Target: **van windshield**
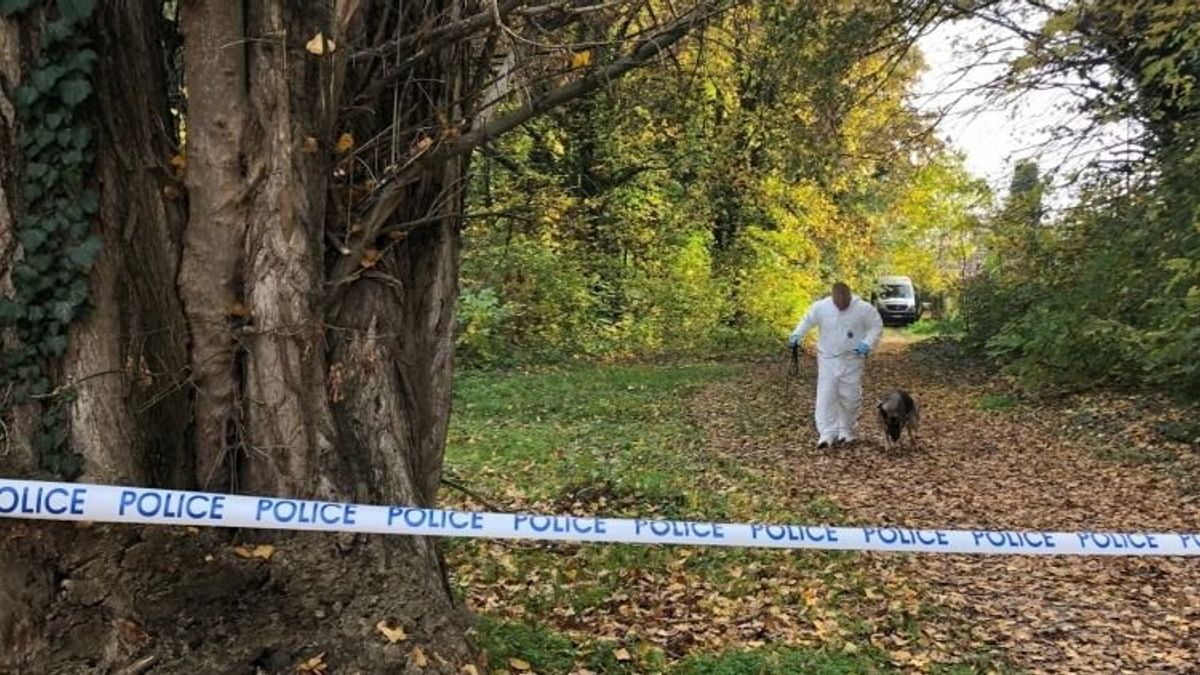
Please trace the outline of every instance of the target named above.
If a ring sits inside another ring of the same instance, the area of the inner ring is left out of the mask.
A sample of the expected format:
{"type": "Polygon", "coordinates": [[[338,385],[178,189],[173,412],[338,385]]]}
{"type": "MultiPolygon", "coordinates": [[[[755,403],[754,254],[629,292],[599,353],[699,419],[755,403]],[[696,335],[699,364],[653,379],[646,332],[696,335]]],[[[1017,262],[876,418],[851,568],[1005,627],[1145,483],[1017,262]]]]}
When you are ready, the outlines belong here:
{"type": "Polygon", "coordinates": [[[884,299],[903,298],[907,299],[913,297],[913,291],[911,286],[905,285],[897,285],[883,284],[881,294],[884,299]]]}

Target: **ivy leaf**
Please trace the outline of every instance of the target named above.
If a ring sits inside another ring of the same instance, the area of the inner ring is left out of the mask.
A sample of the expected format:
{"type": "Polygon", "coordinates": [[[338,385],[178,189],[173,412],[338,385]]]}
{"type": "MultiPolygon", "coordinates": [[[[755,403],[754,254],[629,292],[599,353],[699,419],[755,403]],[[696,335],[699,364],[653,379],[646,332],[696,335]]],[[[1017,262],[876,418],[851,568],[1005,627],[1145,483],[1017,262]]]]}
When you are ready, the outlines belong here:
{"type": "Polygon", "coordinates": [[[47,356],[52,357],[58,357],[65,353],[67,346],[67,339],[65,335],[55,335],[46,339],[42,344],[43,353],[47,356]]]}
{"type": "Polygon", "coordinates": [[[61,16],[64,20],[76,22],[82,21],[90,18],[95,8],[95,0],[58,0],[57,4],[61,16]]]}
{"type": "Polygon", "coordinates": [[[0,16],[9,16],[27,10],[33,4],[34,0],[0,0],[0,16]]]}
{"type": "Polygon", "coordinates": [[[54,303],[53,308],[53,317],[58,321],[64,324],[70,323],[74,317],[76,304],[68,301],[59,301],[54,303]]]}
{"type": "Polygon", "coordinates": [[[89,74],[93,71],[94,64],[99,60],[97,53],[91,49],[82,49],[72,56],[68,64],[69,68],[74,71],[89,74]]]}
{"type": "Polygon", "coordinates": [[[62,214],[68,219],[72,221],[79,221],[84,220],[86,216],[79,200],[75,200],[55,199],[54,211],[62,214]]]}
{"type": "Polygon", "coordinates": [[[89,292],[89,283],[87,278],[75,276],[73,280],[69,284],[69,291],[65,297],[65,300],[75,306],[82,305],[87,299],[89,292]]]}
{"type": "Polygon", "coordinates": [[[45,40],[48,47],[53,46],[69,39],[75,34],[72,26],[69,22],[62,20],[58,20],[48,23],[45,30],[45,40]]]}
{"type": "Polygon", "coordinates": [[[89,217],[94,216],[98,211],[98,199],[97,194],[93,191],[89,190],[84,193],[78,202],[82,210],[84,216],[89,217]]]}
{"type": "Polygon", "coordinates": [[[19,236],[20,241],[26,252],[37,250],[44,244],[47,238],[46,232],[40,228],[35,228],[22,231],[19,236]]]}
{"type": "Polygon", "coordinates": [[[79,477],[83,472],[83,463],[81,457],[72,452],[67,451],[62,454],[60,464],[60,474],[66,480],[71,481],[79,477]]]}
{"type": "Polygon", "coordinates": [[[9,299],[4,298],[0,300],[0,324],[6,325],[10,325],[16,321],[21,315],[21,307],[9,299]]]}
{"type": "Polygon", "coordinates": [[[33,87],[43,94],[50,92],[59,81],[66,73],[66,69],[61,66],[52,66],[35,70],[32,74],[29,81],[33,87]]]}
{"type": "Polygon", "coordinates": [[[73,147],[80,149],[86,148],[92,142],[92,131],[90,127],[84,126],[75,128],[72,139],[73,147]]]}
{"type": "Polygon", "coordinates": [[[55,132],[45,128],[38,128],[33,134],[39,150],[47,146],[54,141],[56,136],[55,132]]]}
{"type": "Polygon", "coordinates": [[[86,239],[78,245],[72,248],[68,253],[68,259],[77,266],[82,269],[90,269],[96,258],[101,248],[101,241],[99,237],[91,236],[86,239]]]}
{"type": "Polygon", "coordinates": [[[77,105],[86,99],[92,92],[91,84],[87,80],[82,78],[75,77],[61,81],[58,86],[58,92],[63,101],[71,106],[77,105]]]}
{"type": "Polygon", "coordinates": [[[38,179],[45,175],[50,167],[46,164],[41,162],[30,162],[26,167],[26,176],[31,179],[38,179]]]}
{"type": "Polygon", "coordinates": [[[22,85],[15,90],[14,95],[14,99],[18,107],[24,109],[28,109],[36,102],[41,93],[34,87],[27,85],[22,85]]]}
{"type": "Polygon", "coordinates": [[[28,181],[22,187],[22,197],[27,203],[36,201],[43,195],[43,190],[41,185],[32,181],[28,181]]]}

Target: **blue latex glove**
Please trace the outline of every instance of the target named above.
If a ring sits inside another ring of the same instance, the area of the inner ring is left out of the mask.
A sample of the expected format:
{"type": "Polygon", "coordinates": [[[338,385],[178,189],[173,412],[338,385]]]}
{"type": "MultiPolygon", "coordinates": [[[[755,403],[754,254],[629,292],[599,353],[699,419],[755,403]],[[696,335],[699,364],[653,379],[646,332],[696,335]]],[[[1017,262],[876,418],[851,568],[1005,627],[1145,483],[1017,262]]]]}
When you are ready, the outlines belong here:
{"type": "Polygon", "coordinates": [[[800,338],[796,335],[792,335],[789,337],[788,344],[789,348],[794,349],[799,345],[800,338]]]}
{"type": "Polygon", "coordinates": [[[855,353],[861,356],[866,357],[871,350],[869,345],[864,341],[860,341],[854,350],[855,353]]]}

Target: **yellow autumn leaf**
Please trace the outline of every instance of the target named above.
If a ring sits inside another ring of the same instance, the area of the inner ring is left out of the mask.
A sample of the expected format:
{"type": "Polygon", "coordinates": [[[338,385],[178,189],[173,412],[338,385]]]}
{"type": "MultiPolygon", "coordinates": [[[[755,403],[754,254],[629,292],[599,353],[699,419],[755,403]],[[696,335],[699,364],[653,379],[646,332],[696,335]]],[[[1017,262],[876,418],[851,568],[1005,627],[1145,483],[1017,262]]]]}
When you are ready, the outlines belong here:
{"type": "Polygon", "coordinates": [[[622,662],[631,661],[632,657],[628,650],[624,648],[619,648],[613,652],[614,658],[618,661],[622,662]]]}
{"type": "Polygon", "coordinates": [[[409,658],[412,664],[418,667],[423,668],[428,665],[428,660],[424,654],[423,650],[419,647],[414,647],[410,654],[409,658]]]}
{"type": "Polygon", "coordinates": [[[325,38],[321,32],[318,32],[311,40],[306,43],[306,50],[312,54],[320,56],[326,53],[326,48],[330,54],[335,50],[336,46],[334,42],[325,38]]]}
{"type": "Polygon", "coordinates": [[[387,639],[389,643],[395,643],[401,641],[406,640],[407,636],[403,628],[399,626],[393,627],[385,620],[381,620],[376,625],[376,629],[387,639]]]}
{"type": "Polygon", "coordinates": [[[302,673],[312,673],[316,675],[320,675],[326,672],[328,665],[323,661],[325,653],[321,653],[309,659],[308,659],[296,667],[296,671],[302,673]]]}
{"type": "Polygon", "coordinates": [[[509,664],[515,671],[527,671],[531,670],[531,664],[528,662],[521,659],[513,658],[509,658],[509,664]]]}
{"type": "Polygon", "coordinates": [[[275,551],[275,547],[271,545],[259,545],[252,547],[243,545],[235,548],[234,553],[239,557],[246,559],[257,559],[270,560],[275,551]]]}
{"type": "Polygon", "coordinates": [[[590,50],[586,50],[584,51],[573,53],[571,64],[573,68],[580,68],[587,67],[590,63],[590,50]]]}
{"type": "Polygon", "coordinates": [[[353,136],[348,132],[344,132],[339,137],[335,145],[335,151],[340,154],[347,152],[355,146],[355,141],[353,136]]]}
{"type": "Polygon", "coordinates": [[[364,251],[363,257],[360,260],[360,264],[365,268],[370,268],[375,266],[381,256],[381,252],[377,249],[369,248],[364,251]]]}

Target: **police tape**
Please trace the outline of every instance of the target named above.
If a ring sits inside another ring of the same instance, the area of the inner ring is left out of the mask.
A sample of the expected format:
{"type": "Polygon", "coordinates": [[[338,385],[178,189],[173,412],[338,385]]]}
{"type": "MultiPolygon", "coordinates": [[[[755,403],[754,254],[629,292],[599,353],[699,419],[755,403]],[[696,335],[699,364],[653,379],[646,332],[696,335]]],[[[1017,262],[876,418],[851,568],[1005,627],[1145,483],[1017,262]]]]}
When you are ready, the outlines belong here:
{"type": "Polygon", "coordinates": [[[837,550],[985,554],[1146,556],[1200,556],[1200,534],[1171,533],[1073,532],[914,529],[895,527],[837,527],[821,525],[730,523],[458,511],[408,506],[385,506],[101,485],[0,479],[0,518],[166,525],[179,525],[451,537],[515,539],[550,541],[837,550]]]}

